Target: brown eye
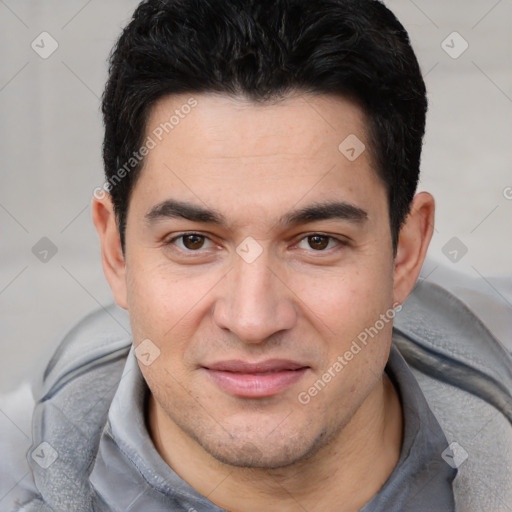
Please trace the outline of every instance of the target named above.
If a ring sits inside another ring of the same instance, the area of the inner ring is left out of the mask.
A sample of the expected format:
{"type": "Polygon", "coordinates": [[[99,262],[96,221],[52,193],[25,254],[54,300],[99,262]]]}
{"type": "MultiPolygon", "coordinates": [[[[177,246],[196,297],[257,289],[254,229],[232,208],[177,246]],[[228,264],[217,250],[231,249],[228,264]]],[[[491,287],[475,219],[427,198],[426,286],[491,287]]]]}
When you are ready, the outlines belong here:
{"type": "Polygon", "coordinates": [[[204,245],[205,241],[205,237],[201,235],[195,234],[189,234],[181,236],[183,245],[186,249],[191,250],[196,250],[201,249],[204,245]]]}
{"type": "Polygon", "coordinates": [[[312,235],[307,237],[308,244],[312,249],[321,251],[328,247],[329,243],[330,237],[321,235],[312,235]]]}

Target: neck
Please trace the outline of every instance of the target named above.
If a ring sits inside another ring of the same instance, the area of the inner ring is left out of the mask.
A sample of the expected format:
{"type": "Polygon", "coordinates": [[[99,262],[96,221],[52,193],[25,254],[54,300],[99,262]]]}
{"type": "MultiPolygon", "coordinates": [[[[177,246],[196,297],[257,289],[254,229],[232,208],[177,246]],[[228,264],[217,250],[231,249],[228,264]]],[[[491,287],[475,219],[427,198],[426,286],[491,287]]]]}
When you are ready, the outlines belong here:
{"type": "Polygon", "coordinates": [[[378,492],[393,470],[398,460],[402,441],[402,412],[397,392],[384,373],[382,378],[351,419],[333,440],[305,460],[287,467],[272,469],[243,468],[226,465],[216,460],[172,422],[151,396],[149,406],[149,427],[156,449],[167,463],[186,482],[211,501],[224,509],[236,512],[254,512],[264,510],[294,511],[301,509],[310,511],[331,510],[342,502],[344,511],[357,511],[378,492]]]}

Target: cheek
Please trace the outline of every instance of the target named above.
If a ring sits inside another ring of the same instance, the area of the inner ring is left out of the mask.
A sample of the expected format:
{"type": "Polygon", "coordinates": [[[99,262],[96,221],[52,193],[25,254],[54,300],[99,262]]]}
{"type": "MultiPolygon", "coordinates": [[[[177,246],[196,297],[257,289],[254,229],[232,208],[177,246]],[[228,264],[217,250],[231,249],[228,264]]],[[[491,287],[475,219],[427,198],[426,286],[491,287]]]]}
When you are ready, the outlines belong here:
{"type": "Polygon", "coordinates": [[[162,265],[154,267],[142,264],[130,267],[127,275],[128,289],[128,307],[135,348],[144,340],[151,340],[149,345],[157,356],[149,365],[144,364],[143,358],[139,360],[139,366],[150,389],[158,396],[165,396],[167,386],[172,387],[174,396],[180,388],[179,383],[186,382],[187,368],[184,362],[187,344],[196,328],[195,314],[198,307],[197,293],[193,286],[188,286],[186,281],[171,275],[162,265]]]}
{"type": "Polygon", "coordinates": [[[135,264],[127,266],[128,307],[135,344],[148,337],[159,347],[163,360],[175,369],[180,363],[188,360],[187,354],[193,349],[198,332],[204,332],[208,329],[210,313],[213,309],[216,286],[222,282],[222,273],[217,268],[207,272],[194,272],[194,269],[177,269],[168,262],[149,258],[144,259],[142,254],[138,259],[133,259],[135,264]]]}
{"type": "Polygon", "coordinates": [[[363,267],[352,266],[329,272],[319,272],[315,275],[306,275],[298,273],[290,280],[293,284],[291,287],[303,305],[304,314],[309,317],[319,331],[323,332],[330,338],[337,338],[341,344],[356,337],[360,331],[374,324],[377,319],[391,307],[392,299],[392,287],[391,270],[377,263],[363,267]]]}
{"type": "Polygon", "coordinates": [[[136,344],[139,339],[149,338],[161,345],[174,329],[178,328],[181,320],[187,316],[187,312],[193,309],[192,305],[198,302],[198,293],[195,287],[188,281],[172,274],[165,263],[156,264],[148,258],[139,258],[131,259],[135,263],[127,265],[127,273],[128,307],[136,344]]]}

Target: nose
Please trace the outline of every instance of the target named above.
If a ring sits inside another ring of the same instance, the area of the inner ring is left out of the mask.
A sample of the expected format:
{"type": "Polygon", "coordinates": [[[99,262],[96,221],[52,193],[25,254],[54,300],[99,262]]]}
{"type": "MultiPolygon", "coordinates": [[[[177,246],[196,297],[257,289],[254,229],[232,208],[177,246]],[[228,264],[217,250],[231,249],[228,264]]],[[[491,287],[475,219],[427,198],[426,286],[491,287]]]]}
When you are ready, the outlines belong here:
{"type": "Polygon", "coordinates": [[[271,260],[265,252],[260,257],[250,263],[246,262],[243,258],[235,256],[234,268],[227,274],[221,294],[216,302],[213,314],[214,320],[217,326],[233,333],[242,341],[246,343],[262,343],[276,333],[291,329],[297,321],[297,313],[293,301],[293,293],[279,276],[277,266],[273,268],[271,260]]]}

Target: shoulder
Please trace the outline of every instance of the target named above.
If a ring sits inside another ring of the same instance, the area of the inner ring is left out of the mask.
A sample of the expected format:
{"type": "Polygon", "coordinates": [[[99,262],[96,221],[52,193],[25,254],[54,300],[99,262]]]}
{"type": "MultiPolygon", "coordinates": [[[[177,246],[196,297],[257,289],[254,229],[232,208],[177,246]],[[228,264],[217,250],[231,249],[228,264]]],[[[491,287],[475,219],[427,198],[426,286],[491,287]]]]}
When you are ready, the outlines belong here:
{"type": "Polygon", "coordinates": [[[2,461],[0,465],[0,510],[12,510],[20,504],[25,502],[35,491],[35,485],[27,467],[26,454],[31,444],[31,418],[34,405],[34,400],[29,382],[25,382],[15,390],[0,395],[0,429],[2,433],[0,437],[0,452],[2,456],[2,461]]]}
{"type": "MultiPolygon", "coordinates": [[[[473,308],[442,286],[422,279],[396,316],[394,341],[415,375],[431,408],[444,431],[455,457],[453,461],[458,467],[458,475],[453,485],[459,510],[505,510],[505,504],[512,502],[512,490],[509,485],[512,478],[512,358],[509,350],[505,345],[510,339],[498,340],[473,308]]],[[[471,284],[471,280],[458,280],[468,295],[484,304],[488,313],[498,309],[503,305],[471,284]]],[[[492,319],[492,315],[487,315],[487,322],[492,319]]]]}
{"type": "Polygon", "coordinates": [[[132,342],[128,314],[117,306],[113,304],[91,312],[72,328],[64,338],[50,360],[39,382],[35,382],[34,393],[36,400],[42,400],[54,394],[64,385],[82,375],[116,360],[125,359],[132,342]]]}
{"type": "Polygon", "coordinates": [[[0,398],[0,406],[8,427],[1,443],[3,457],[0,473],[0,489],[5,497],[1,505],[8,510],[17,510],[24,503],[22,510],[45,510],[41,496],[46,500],[56,494],[52,486],[54,481],[67,482],[68,488],[82,485],[86,480],[86,475],[79,475],[80,458],[87,459],[93,457],[99,437],[106,419],[111,400],[117,388],[132,341],[127,314],[115,305],[92,312],[75,325],[63,339],[41,376],[31,384],[27,383],[18,390],[0,398]],[[38,464],[37,456],[45,451],[51,451],[58,463],[38,464]]]}

